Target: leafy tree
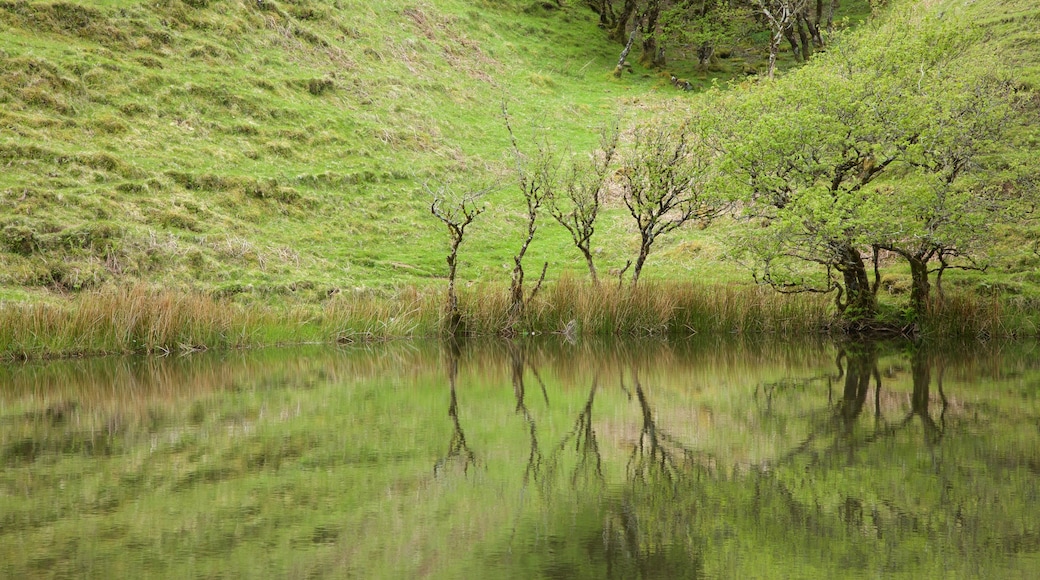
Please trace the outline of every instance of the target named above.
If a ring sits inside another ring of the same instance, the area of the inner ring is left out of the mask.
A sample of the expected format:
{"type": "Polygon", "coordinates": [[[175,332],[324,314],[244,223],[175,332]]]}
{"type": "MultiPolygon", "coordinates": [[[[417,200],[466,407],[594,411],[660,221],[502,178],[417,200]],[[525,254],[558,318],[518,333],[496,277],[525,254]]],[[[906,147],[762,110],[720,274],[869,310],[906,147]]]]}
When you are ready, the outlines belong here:
{"type": "MultiPolygon", "coordinates": [[[[920,107],[932,118],[928,129],[908,152],[902,167],[894,179],[880,186],[872,200],[871,211],[886,217],[880,221],[874,245],[899,255],[908,262],[912,280],[910,302],[917,316],[923,315],[930,297],[930,272],[948,269],[952,257],[971,257],[986,245],[995,225],[1002,217],[1003,195],[1001,188],[989,186],[987,172],[982,156],[992,149],[1006,124],[1008,110],[1002,97],[1003,85],[979,78],[967,90],[937,91],[931,107],[920,107]],[[939,262],[933,271],[931,261],[939,262]]],[[[932,88],[948,84],[936,79],[932,88]]]]}
{"type": "Polygon", "coordinates": [[[646,66],[659,67],[665,64],[664,50],[658,41],[659,25],[662,7],[662,0],[645,0],[645,6],[639,22],[643,35],[642,42],[641,62],[646,66]]]}
{"type": "Polygon", "coordinates": [[[661,16],[661,38],[667,46],[695,50],[700,67],[704,68],[713,60],[717,47],[731,43],[744,34],[750,25],[749,10],[728,0],[686,0],[673,3],[661,16]]]}
{"type": "Polygon", "coordinates": [[[950,267],[950,258],[976,256],[987,243],[993,226],[1004,217],[1005,192],[995,180],[1001,178],[990,157],[1002,144],[1011,116],[1009,85],[999,74],[999,64],[991,59],[965,53],[968,41],[960,38],[954,46],[931,37],[925,50],[941,50],[944,55],[932,68],[918,67],[916,83],[906,83],[902,96],[903,103],[912,114],[910,121],[919,127],[917,139],[906,153],[890,179],[880,184],[868,210],[880,218],[873,243],[906,259],[912,279],[910,298],[911,306],[918,317],[925,313],[931,290],[929,273],[950,267]],[[939,263],[934,269],[930,264],[933,260],[939,263]]]}
{"type": "Polygon", "coordinates": [[[762,15],[770,27],[771,33],[769,47],[769,56],[768,77],[773,78],[776,66],[776,61],[781,41],[786,37],[791,42],[793,51],[798,55],[798,45],[793,37],[792,32],[799,21],[800,17],[809,5],[809,0],[753,0],[756,11],[762,15]]]}
{"type": "Polygon", "coordinates": [[[867,69],[885,66],[891,79],[886,100],[889,106],[900,107],[900,114],[889,117],[901,133],[915,136],[887,177],[878,183],[862,211],[872,222],[868,243],[899,254],[909,264],[912,280],[910,303],[917,317],[923,316],[930,297],[929,273],[948,269],[952,257],[972,257],[987,243],[992,226],[1001,219],[1006,199],[999,181],[1003,176],[993,168],[991,155],[1004,147],[1003,143],[1012,115],[1010,86],[996,60],[973,49],[976,37],[948,27],[943,22],[924,20],[909,34],[890,36],[885,46],[871,45],[861,46],[859,58],[867,69]]]}
{"type": "Polygon", "coordinates": [[[742,218],[765,227],[745,229],[739,244],[751,256],[761,280],[784,292],[836,292],[839,310],[849,318],[872,317],[876,311],[876,302],[859,245],[865,225],[858,215],[870,183],[896,159],[910,137],[900,140],[881,129],[870,105],[877,100],[843,79],[831,69],[813,65],[783,79],[723,100],[716,145],[726,153],[720,169],[731,178],[730,189],[742,199],[742,218]],[[803,275],[797,264],[812,263],[824,266],[824,278],[803,275]]]}
{"type": "Polygon", "coordinates": [[[611,0],[592,0],[586,3],[595,10],[600,17],[600,25],[610,29],[610,38],[619,43],[627,43],[622,58],[627,55],[638,31],[642,36],[640,60],[649,67],[660,67],[666,63],[665,53],[667,48],[696,49],[701,65],[706,65],[713,55],[717,45],[729,43],[744,31],[748,24],[749,8],[743,3],[730,0],[625,0],[620,9],[616,11],[611,0]]]}
{"type": "Polygon", "coordinates": [[[847,319],[870,318],[876,313],[877,275],[871,285],[864,262],[862,248],[888,248],[913,261],[916,308],[927,300],[927,260],[964,249],[974,227],[993,217],[994,206],[978,195],[978,188],[968,186],[966,171],[992,142],[1004,113],[1001,84],[964,71],[972,64],[949,57],[971,40],[939,22],[917,17],[911,12],[898,12],[872,37],[853,38],[813,63],[778,81],[753,88],[730,99],[725,135],[718,146],[726,152],[724,167],[745,199],[743,216],[768,227],[764,230],[747,230],[742,247],[755,256],[761,278],[783,291],[836,291],[839,310],[847,319]],[[823,265],[824,278],[802,277],[797,262],[823,265]]]}

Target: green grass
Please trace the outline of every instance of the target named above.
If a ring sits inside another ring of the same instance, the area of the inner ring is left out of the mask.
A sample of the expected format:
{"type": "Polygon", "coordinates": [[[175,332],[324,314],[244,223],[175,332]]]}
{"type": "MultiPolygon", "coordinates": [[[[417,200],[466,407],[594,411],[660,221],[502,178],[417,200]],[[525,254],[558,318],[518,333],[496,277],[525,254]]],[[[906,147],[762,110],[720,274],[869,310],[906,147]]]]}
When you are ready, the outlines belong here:
{"type": "MultiPolygon", "coordinates": [[[[507,138],[499,111],[506,102],[525,145],[544,134],[561,148],[580,153],[593,145],[597,128],[621,109],[632,119],[668,103],[680,108],[694,97],[674,91],[663,72],[638,69],[618,82],[609,74],[620,48],[606,42],[590,11],[577,6],[561,10],[532,9],[523,2],[470,3],[448,0],[405,6],[395,2],[338,3],[290,2],[190,2],[171,0],[153,4],[100,2],[6,4],[0,11],[7,32],[0,41],[0,120],[7,129],[0,139],[0,158],[7,167],[0,180],[0,287],[78,291],[112,283],[143,281],[216,293],[276,294],[303,286],[316,297],[334,288],[393,288],[402,284],[425,284],[442,276],[444,236],[428,213],[421,183],[455,175],[497,178],[502,186],[463,254],[462,275],[472,280],[497,281],[514,250],[520,229],[508,174],[507,138]]],[[[617,206],[609,211],[597,249],[605,268],[620,266],[635,252],[625,217],[617,206]]],[[[552,258],[551,278],[581,265],[562,230],[547,222],[532,249],[531,262],[552,258]]],[[[680,255],[650,262],[648,276],[673,277],[691,264],[680,255]]],[[[750,46],[746,58],[760,58],[762,46],[750,46]]]]}
{"type": "MultiPolygon", "coordinates": [[[[654,115],[678,115],[697,104],[698,95],[676,91],[667,80],[671,71],[704,86],[742,76],[743,63],[761,64],[766,48],[750,39],[712,71],[696,72],[695,63],[673,55],[667,71],[636,69],[619,80],[610,75],[620,48],[606,41],[592,14],[578,3],[551,10],[523,1],[328,2],[164,1],[153,3],[104,1],[8,3],[0,6],[0,165],[0,301],[64,310],[67,296],[110,287],[156,286],[266,311],[297,306],[314,313],[331,294],[389,297],[440,292],[448,236],[430,215],[422,183],[450,179],[501,184],[461,249],[459,274],[462,284],[493,285],[506,281],[524,224],[509,172],[508,140],[499,112],[506,102],[524,147],[545,136],[563,150],[581,153],[593,147],[598,128],[621,111],[625,124],[654,115]]],[[[732,224],[705,229],[687,228],[657,242],[643,275],[647,281],[717,284],[750,283],[746,270],[728,258],[724,233],[732,224]]],[[[1023,91],[1035,91],[1040,54],[1035,31],[1038,9],[1026,0],[956,4],[951,14],[993,30],[993,42],[1022,72],[1023,91]]],[[[1019,228],[999,240],[999,255],[986,275],[949,273],[947,283],[969,293],[999,288],[1028,300],[1040,295],[1036,262],[1019,228]]],[[[611,198],[592,246],[601,272],[619,269],[636,254],[637,237],[619,200],[611,198]]],[[[549,281],[583,278],[584,265],[563,228],[544,220],[527,258],[530,271],[549,261],[549,281]]],[[[337,332],[289,330],[259,332],[272,339],[326,340],[337,332]]],[[[854,26],[869,13],[866,2],[847,2],[838,20],[854,26]]],[[[251,342],[216,329],[214,344],[231,345],[251,342]]],[[[901,263],[891,262],[884,272],[895,281],[905,275],[901,263]]],[[[125,345],[107,343],[73,349],[122,351],[125,345]]],[[[899,309],[904,298],[894,293],[891,308],[899,309]]],[[[273,318],[289,322],[302,315],[278,315],[273,318]]],[[[781,66],[794,64],[785,50],[781,66]]]]}

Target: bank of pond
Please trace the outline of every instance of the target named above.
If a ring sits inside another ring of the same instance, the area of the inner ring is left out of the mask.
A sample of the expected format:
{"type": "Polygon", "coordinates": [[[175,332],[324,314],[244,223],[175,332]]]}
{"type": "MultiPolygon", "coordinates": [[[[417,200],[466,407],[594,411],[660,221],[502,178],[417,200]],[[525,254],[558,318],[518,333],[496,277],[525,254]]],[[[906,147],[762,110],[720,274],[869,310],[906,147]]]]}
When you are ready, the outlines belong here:
{"type": "Polygon", "coordinates": [[[213,349],[221,350],[310,343],[341,344],[408,338],[549,335],[574,337],[683,338],[700,335],[759,337],[862,337],[898,336],[929,340],[982,340],[1036,337],[1040,326],[1040,302],[1025,296],[954,293],[934,297],[920,316],[895,302],[881,301],[878,315],[858,318],[837,309],[832,294],[783,294],[767,286],[697,284],[689,282],[644,281],[637,286],[605,283],[595,285],[569,278],[548,283],[516,309],[505,286],[493,284],[475,285],[459,290],[456,312],[448,313],[443,289],[409,287],[387,292],[330,289],[319,301],[295,296],[290,289],[267,296],[209,293],[144,285],[109,287],[64,298],[0,303],[0,359],[21,360],[123,354],[165,355],[213,349]]]}
{"type": "Polygon", "coordinates": [[[1027,578],[1040,566],[1040,344],[1033,341],[937,342],[710,337],[603,340],[556,335],[516,339],[422,340],[70,360],[0,363],[0,576],[468,577],[527,578],[874,577],[1027,578]]]}

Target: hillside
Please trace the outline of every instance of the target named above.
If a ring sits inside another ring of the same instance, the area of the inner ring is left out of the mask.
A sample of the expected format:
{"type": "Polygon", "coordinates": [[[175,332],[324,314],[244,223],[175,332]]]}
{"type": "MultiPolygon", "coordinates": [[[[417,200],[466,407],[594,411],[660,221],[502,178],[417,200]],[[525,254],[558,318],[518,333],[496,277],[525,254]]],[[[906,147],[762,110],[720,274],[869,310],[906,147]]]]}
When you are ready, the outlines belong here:
{"type": "MultiPolygon", "coordinates": [[[[463,251],[460,279],[505,281],[523,225],[508,171],[508,138],[501,119],[501,104],[507,105],[524,148],[546,138],[560,148],[582,153],[594,145],[598,128],[619,113],[628,121],[663,111],[674,116],[696,104],[697,95],[677,91],[668,81],[669,71],[690,77],[698,87],[741,77],[749,62],[761,64],[764,49],[752,44],[706,73],[697,73],[693,61],[674,59],[666,70],[636,69],[617,81],[611,75],[620,47],[607,41],[593,13],[579,3],[441,0],[420,2],[173,0],[145,3],[126,0],[75,2],[0,2],[0,161],[0,298],[36,300],[59,293],[139,281],[227,295],[323,297],[337,289],[380,289],[429,284],[444,276],[445,233],[429,213],[424,184],[448,180],[496,181],[500,185],[463,251]]],[[[931,10],[947,10],[963,22],[991,28],[993,47],[1022,71],[1022,89],[1038,88],[1037,9],[1030,0],[928,2],[931,10]]],[[[658,244],[646,276],[721,281],[749,280],[736,264],[718,262],[724,252],[713,231],[686,230],[658,244]]],[[[551,261],[549,278],[583,273],[583,263],[562,228],[545,221],[531,249],[531,264],[551,261]]],[[[638,246],[627,217],[617,205],[607,211],[594,248],[603,271],[622,266],[638,246]]],[[[1020,233],[1011,233],[1001,275],[1020,286],[1034,267],[1020,233]]],[[[847,5],[854,21],[865,13],[864,2],[847,5]]]]}
{"type": "MultiPolygon", "coordinates": [[[[642,110],[692,98],[669,85],[666,72],[639,69],[617,81],[609,76],[621,47],[607,42],[592,12],[574,2],[559,10],[550,3],[470,2],[367,2],[166,0],[154,3],[98,0],[87,2],[5,2],[0,5],[0,161],[0,298],[90,289],[112,282],[140,281],[226,293],[282,294],[301,291],[316,298],[335,288],[387,288],[443,276],[444,234],[428,213],[423,183],[461,176],[475,180],[496,177],[502,186],[492,202],[492,215],[474,233],[459,275],[469,279],[497,279],[510,259],[519,230],[504,168],[509,144],[499,110],[506,103],[522,141],[545,137],[576,153],[592,146],[597,128],[621,111],[630,118],[646,114],[642,110]]],[[[551,278],[581,263],[559,227],[547,226],[532,248],[533,262],[552,256],[551,278]]],[[[600,245],[605,268],[620,266],[633,251],[619,214],[600,245]]],[[[715,72],[696,74],[691,62],[675,61],[670,69],[700,84],[732,76],[746,59],[722,62],[715,72]]],[[[657,273],[686,269],[678,264],[657,273]]]]}

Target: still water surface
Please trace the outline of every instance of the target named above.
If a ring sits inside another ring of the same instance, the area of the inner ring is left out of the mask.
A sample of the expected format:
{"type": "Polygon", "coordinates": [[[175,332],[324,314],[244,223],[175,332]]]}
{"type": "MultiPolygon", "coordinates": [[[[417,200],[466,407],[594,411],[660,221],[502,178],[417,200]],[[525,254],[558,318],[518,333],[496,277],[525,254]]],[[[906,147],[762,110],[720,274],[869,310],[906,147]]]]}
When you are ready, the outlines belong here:
{"type": "Polygon", "coordinates": [[[422,343],[205,354],[159,359],[104,359],[0,366],[0,577],[719,578],[1035,578],[1040,576],[1040,350],[1033,342],[946,349],[890,344],[667,342],[581,343],[545,342],[422,343]]]}

